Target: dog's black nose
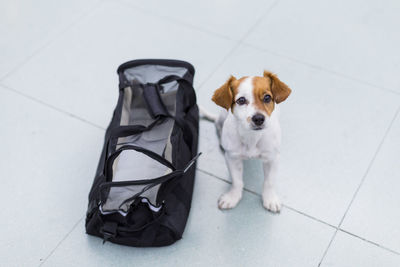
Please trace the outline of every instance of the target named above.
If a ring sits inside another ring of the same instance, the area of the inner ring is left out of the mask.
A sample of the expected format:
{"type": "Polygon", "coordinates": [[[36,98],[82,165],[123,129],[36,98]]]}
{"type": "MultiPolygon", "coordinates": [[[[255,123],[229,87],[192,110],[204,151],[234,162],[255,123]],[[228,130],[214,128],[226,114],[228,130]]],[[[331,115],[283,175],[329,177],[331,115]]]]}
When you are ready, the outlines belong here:
{"type": "Polygon", "coordinates": [[[252,117],[252,121],[253,121],[255,125],[260,126],[264,123],[265,119],[265,116],[261,114],[256,114],[252,117]]]}

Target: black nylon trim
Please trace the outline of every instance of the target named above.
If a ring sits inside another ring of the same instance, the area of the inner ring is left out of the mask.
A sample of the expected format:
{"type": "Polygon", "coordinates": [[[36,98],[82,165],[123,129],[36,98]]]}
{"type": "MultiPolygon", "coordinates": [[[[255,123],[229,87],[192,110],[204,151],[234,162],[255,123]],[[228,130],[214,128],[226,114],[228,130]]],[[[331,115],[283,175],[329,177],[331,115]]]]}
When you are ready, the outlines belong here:
{"type": "Polygon", "coordinates": [[[125,69],[134,67],[142,65],[161,65],[175,67],[183,67],[187,68],[189,72],[193,75],[195,74],[195,70],[192,64],[188,63],[189,62],[179,60],[159,59],[138,59],[140,60],[135,60],[126,62],[120,65],[117,70],[117,73],[122,73],[125,69]]]}
{"type": "Polygon", "coordinates": [[[158,154],[150,150],[144,149],[144,148],[132,145],[126,145],[124,146],[123,146],[117,150],[107,158],[105,165],[105,173],[107,178],[110,179],[112,178],[112,165],[114,161],[118,156],[121,153],[125,150],[134,150],[142,153],[150,157],[164,165],[168,167],[172,170],[175,171],[176,169],[172,164],[164,158],[158,154]]]}

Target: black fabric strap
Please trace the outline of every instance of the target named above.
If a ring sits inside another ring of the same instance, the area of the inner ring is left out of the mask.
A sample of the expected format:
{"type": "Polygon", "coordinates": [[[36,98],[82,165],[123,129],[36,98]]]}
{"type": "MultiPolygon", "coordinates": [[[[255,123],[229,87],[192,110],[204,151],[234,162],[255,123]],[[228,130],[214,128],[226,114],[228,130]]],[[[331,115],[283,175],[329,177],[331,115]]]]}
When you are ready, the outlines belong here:
{"type": "Polygon", "coordinates": [[[179,83],[185,83],[191,87],[192,87],[191,82],[186,79],[176,75],[170,75],[161,79],[155,83],[151,83],[141,84],[143,91],[143,97],[146,103],[148,111],[152,118],[156,118],[162,116],[167,117],[171,117],[164,104],[161,98],[160,93],[163,89],[162,85],[168,83],[175,81],[179,83]]]}
{"type": "MultiPolygon", "coordinates": [[[[163,84],[175,81],[182,85],[186,86],[184,92],[187,97],[185,97],[185,101],[189,101],[188,106],[194,106],[196,103],[196,97],[194,89],[191,81],[185,78],[175,75],[169,75],[158,81],[159,84],[163,84]]],[[[185,117],[179,116],[175,116],[174,118],[177,123],[183,131],[184,132],[183,137],[183,138],[189,147],[193,139],[193,136],[197,135],[197,133],[195,133],[193,128],[191,127],[189,122],[187,121],[185,117]]],[[[183,111],[186,112],[186,110],[183,111]]]]}
{"type": "MultiPolygon", "coordinates": [[[[193,166],[195,162],[202,153],[199,153],[185,165],[183,169],[178,170],[174,170],[174,171],[161,177],[149,180],[141,180],[113,182],[107,182],[100,185],[100,192],[104,192],[107,188],[122,186],[137,185],[141,185],[148,184],[142,190],[133,196],[123,201],[120,206],[124,204],[133,200],[146,191],[155,186],[159,184],[164,183],[170,180],[173,180],[164,191],[164,195],[169,194],[170,190],[172,190],[178,182],[180,177],[181,177],[193,166]]],[[[106,196],[101,193],[100,199],[105,200],[106,196]]],[[[115,158],[114,156],[110,164],[112,168],[112,163],[115,158]]]]}
{"type": "Polygon", "coordinates": [[[115,138],[124,137],[141,133],[142,132],[150,130],[156,125],[162,122],[165,118],[161,117],[159,117],[149,125],[148,126],[138,125],[133,125],[119,126],[111,129],[108,135],[108,139],[115,138]]]}
{"type": "Polygon", "coordinates": [[[126,145],[124,146],[123,146],[117,150],[107,158],[105,166],[105,174],[108,179],[111,179],[113,174],[112,171],[112,166],[114,161],[119,155],[121,153],[125,150],[134,150],[142,153],[150,157],[173,170],[175,170],[175,167],[167,160],[158,154],[152,151],[145,149],[144,148],[132,145],[126,145]]]}
{"type": "Polygon", "coordinates": [[[132,125],[120,126],[113,128],[111,128],[107,134],[106,151],[105,156],[106,154],[106,161],[110,153],[116,152],[110,148],[110,146],[114,146],[115,147],[117,143],[117,140],[113,140],[116,138],[125,137],[138,134],[152,129],[156,124],[162,123],[165,118],[166,117],[159,117],[153,122],[149,125],[148,126],[138,125],[132,125]]]}
{"type": "Polygon", "coordinates": [[[108,192],[110,188],[115,187],[123,187],[135,185],[145,185],[140,192],[139,192],[133,196],[123,201],[123,202],[120,206],[120,207],[124,204],[131,201],[136,198],[143,193],[156,185],[164,183],[174,178],[182,175],[184,173],[180,170],[177,170],[170,173],[160,177],[148,180],[136,180],[126,181],[110,182],[106,182],[99,185],[100,201],[105,202],[108,195],[108,192]]]}
{"type": "Polygon", "coordinates": [[[177,81],[179,83],[185,83],[191,86],[192,86],[192,83],[188,80],[182,77],[175,75],[168,75],[161,79],[157,82],[160,85],[165,84],[173,81],[177,81]]]}
{"type": "Polygon", "coordinates": [[[148,111],[152,118],[157,118],[162,116],[167,117],[165,116],[170,116],[161,98],[160,93],[161,87],[159,83],[148,83],[146,84],[142,84],[141,86],[143,90],[143,97],[147,106],[148,111]]]}
{"type": "Polygon", "coordinates": [[[179,183],[174,186],[172,191],[175,193],[176,198],[180,200],[180,201],[185,207],[187,211],[188,213],[190,209],[190,206],[187,204],[190,203],[190,202],[192,195],[191,195],[184,190],[182,186],[179,183]]]}
{"type": "Polygon", "coordinates": [[[194,134],[192,129],[185,120],[185,118],[180,117],[176,116],[172,116],[167,110],[161,98],[160,93],[163,89],[162,85],[168,83],[175,81],[180,84],[184,84],[192,90],[184,90],[188,94],[188,98],[191,106],[196,102],[196,98],[192,83],[191,81],[185,78],[175,75],[168,75],[158,81],[159,82],[153,83],[141,84],[143,91],[143,97],[146,103],[147,108],[149,113],[151,117],[157,120],[147,127],[140,126],[121,126],[116,129],[111,130],[110,137],[122,137],[135,134],[144,131],[149,130],[161,120],[167,117],[174,119],[178,126],[182,129],[184,133],[183,137],[186,143],[190,146],[190,144],[194,134]]]}

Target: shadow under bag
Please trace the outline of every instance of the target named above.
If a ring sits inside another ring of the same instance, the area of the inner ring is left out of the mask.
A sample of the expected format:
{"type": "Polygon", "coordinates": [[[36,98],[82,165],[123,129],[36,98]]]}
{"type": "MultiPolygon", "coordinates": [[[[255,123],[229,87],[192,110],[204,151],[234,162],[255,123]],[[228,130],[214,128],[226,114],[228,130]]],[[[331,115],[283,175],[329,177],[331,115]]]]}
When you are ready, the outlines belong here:
{"type": "Polygon", "coordinates": [[[86,220],[86,230],[88,234],[101,237],[105,241],[131,246],[163,246],[171,244],[182,237],[190,209],[193,191],[197,154],[199,114],[193,85],[194,69],[192,65],[184,61],[170,60],[152,60],[135,60],[122,64],[118,69],[119,81],[119,98],[110,124],[106,131],[104,146],[89,197],[89,202],[86,220]]]}

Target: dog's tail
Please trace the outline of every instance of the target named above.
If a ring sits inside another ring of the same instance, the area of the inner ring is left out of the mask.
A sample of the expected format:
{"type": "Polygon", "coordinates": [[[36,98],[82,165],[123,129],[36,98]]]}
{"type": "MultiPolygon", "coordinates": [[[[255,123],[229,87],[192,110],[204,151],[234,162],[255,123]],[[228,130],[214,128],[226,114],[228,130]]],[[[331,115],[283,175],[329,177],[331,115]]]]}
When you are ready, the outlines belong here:
{"type": "Polygon", "coordinates": [[[202,118],[212,122],[215,122],[217,120],[217,116],[216,115],[209,112],[201,106],[199,106],[200,118],[202,118]]]}

